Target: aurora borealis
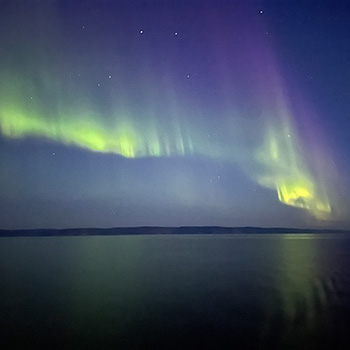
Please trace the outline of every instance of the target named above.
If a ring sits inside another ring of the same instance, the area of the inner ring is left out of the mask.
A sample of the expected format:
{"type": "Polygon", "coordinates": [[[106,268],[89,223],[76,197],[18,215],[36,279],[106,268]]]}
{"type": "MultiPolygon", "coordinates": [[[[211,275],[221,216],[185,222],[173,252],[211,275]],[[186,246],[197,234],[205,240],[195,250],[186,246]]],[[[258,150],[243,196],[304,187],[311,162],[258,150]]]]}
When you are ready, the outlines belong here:
{"type": "Polygon", "coordinates": [[[335,6],[331,2],[290,4],[271,1],[42,1],[0,1],[0,162],[0,199],[2,228],[13,228],[162,225],[169,226],[188,225],[330,227],[349,227],[349,177],[350,145],[348,112],[350,71],[347,65],[350,49],[348,16],[350,7],[341,2],[335,6]]]}

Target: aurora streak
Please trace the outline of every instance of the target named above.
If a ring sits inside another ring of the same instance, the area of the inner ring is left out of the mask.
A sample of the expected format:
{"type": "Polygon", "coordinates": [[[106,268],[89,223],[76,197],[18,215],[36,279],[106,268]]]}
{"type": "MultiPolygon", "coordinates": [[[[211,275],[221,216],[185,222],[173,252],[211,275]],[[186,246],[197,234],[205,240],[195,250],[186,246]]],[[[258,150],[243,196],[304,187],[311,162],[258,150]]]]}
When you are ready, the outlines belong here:
{"type": "MultiPolygon", "coordinates": [[[[22,94],[18,87],[9,98],[1,101],[0,124],[2,134],[9,138],[43,138],[70,146],[76,146],[96,152],[115,153],[128,158],[144,157],[185,156],[196,152],[209,156],[204,150],[214,148],[207,139],[203,149],[201,149],[202,141],[198,144],[193,144],[195,133],[195,128],[189,129],[178,122],[166,131],[157,129],[157,122],[151,127],[147,125],[137,125],[130,117],[124,118],[116,114],[112,128],[102,124],[98,115],[91,114],[83,114],[77,110],[66,111],[46,117],[40,109],[41,101],[20,108],[16,102],[23,100],[24,90],[22,94]]],[[[325,194],[320,199],[316,193],[317,185],[301,156],[298,152],[293,140],[296,136],[295,129],[291,138],[291,126],[286,123],[279,128],[275,126],[262,131],[263,137],[263,145],[251,152],[256,161],[264,166],[264,174],[260,176],[250,175],[262,186],[276,190],[280,201],[285,204],[310,210],[312,214],[320,218],[325,218],[332,211],[325,194]]],[[[240,163],[239,159],[230,160],[240,163]]]]}
{"type": "MultiPolygon", "coordinates": [[[[24,6],[21,15],[10,11],[7,18],[8,47],[0,67],[0,136],[11,145],[24,141],[45,142],[50,145],[62,145],[69,149],[80,149],[103,155],[113,154],[124,157],[128,162],[149,158],[182,159],[203,159],[220,162],[244,174],[246,181],[259,185],[263,189],[272,190],[280,203],[307,211],[318,221],[332,220],[335,208],[339,207],[333,188],[334,179],[319,165],[331,162],[322,148],[328,142],[307,131],[303,126],[314,113],[307,106],[317,107],[299,87],[297,73],[292,85],[288,63],[282,62],[277,39],[270,34],[269,21],[256,5],[226,5],[231,15],[219,7],[197,8],[200,20],[192,22],[191,16],[183,20],[182,26],[176,27],[182,17],[181,12],[172,14],[159,9],[139,13],[134,19],[125,7],[120,13],[104,10],[103,22],[93,23],[93,11],[86,9],[85,17],[77,24],[73,15],[67,15],[65,8],[55,2],[42,6],[24,6]],[[156,16],[164,20],[159,28],[150,20],[156,16]],[[22,21],[25,30],[19,30],[16,24],[22,21]],[[32,16],[30,21],[25,19],[26,10],[32,16]]],[[[192,180],[179,172],[179,184],[177,192],[180,198],[198,198],[189,189],[192,180]]],[[[223,178],[218,172],[215,176],[218,193],[224,193],[218,182],[223,178]]]]}

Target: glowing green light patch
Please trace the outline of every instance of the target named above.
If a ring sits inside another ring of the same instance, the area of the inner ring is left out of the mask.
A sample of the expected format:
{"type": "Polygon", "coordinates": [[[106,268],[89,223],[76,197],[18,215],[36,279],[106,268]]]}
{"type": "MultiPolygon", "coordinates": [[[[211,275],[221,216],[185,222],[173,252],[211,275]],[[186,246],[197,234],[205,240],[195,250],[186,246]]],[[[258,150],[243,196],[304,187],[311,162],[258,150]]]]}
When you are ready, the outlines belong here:
{"type": "Polygon", "coordinates": [[[313,198],[313,195],[310,189],[307,188],[302,186],[303,185],[290,183],[288,184],[284,183],[277,186],[278,197],[280,201],[284,203],[289,205],[293,205],[303,207],[305,206],[302,203],[306,200],[313,198]],[[303,201],[299,200],[303,198],[303,201]]]}
{"type": "MultiPolygon", "coordinates": [[[[303,159],[289,136],[289,133],[278,132],[276,128],[271,127],[266,135],[264,145],[257,151],[256,155],[258,162],[263,165],[264,173],[257,176],[258,183],[265,187],[269,188],[276,189],[279,201],[287,205],[305,209],[310,211],[315,217],[322,218],[326,218],[331,211],[331,207],[326,196],[320,188],[312,178],[303,159]],[[316,193],[318,188],[320,193],[316,193]]],[[[288,124],[283,130],[290,130],[291,128],[288,124]]]]}

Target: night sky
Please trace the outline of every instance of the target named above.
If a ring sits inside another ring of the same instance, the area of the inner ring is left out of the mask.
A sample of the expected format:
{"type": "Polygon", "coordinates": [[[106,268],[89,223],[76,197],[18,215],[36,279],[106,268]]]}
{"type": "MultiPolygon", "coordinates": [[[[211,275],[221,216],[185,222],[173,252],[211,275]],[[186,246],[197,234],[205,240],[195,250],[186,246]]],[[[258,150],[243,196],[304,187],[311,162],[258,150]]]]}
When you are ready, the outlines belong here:
{"type": "Polygon", "coordinates": [[[144,225],[165,226],[198,225],[312,227],[350,228],[350,4],[346,1],[232,1],[132,0],[118,1],[0,0],[0,229],[137,226],[144,225]]]}

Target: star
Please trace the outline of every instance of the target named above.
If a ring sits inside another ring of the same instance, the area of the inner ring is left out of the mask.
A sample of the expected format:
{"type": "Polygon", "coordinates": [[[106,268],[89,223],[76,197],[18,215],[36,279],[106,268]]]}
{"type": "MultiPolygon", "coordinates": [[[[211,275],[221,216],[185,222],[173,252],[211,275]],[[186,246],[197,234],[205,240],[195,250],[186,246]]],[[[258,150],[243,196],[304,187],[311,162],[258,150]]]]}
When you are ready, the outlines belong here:
{"type": "Polygon", "coordinates": [[[141,30],[139,32],[140,34],[144,34],[142,33],[145,31],[141,30]]]}

